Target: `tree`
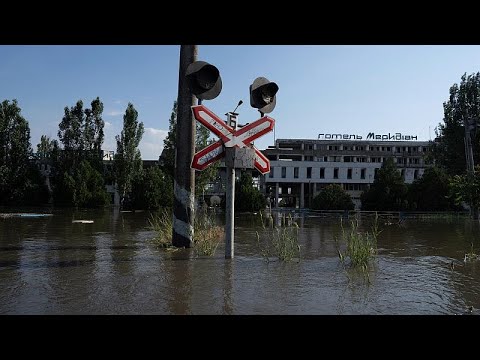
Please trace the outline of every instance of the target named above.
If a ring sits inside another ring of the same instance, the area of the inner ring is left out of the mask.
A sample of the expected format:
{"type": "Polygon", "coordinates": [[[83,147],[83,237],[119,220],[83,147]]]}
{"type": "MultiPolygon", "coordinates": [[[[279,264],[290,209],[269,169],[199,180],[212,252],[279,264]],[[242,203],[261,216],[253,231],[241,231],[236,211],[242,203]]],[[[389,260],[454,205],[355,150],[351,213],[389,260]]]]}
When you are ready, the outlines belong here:
{"type": "Polygon", "coordinates": [[[450,178],[443,169],[435,166],[426,169],[422,177],[416,180],[409,186],[407,196],[410,209],[414,210],[429,211],[438,211],[455,210],[456,208],[454,202],[449,196],[449,186],[450,178]]]}
{"type": "Polygon", "coordinates": [[[114,157],[115,165],[116,180],[121,200],[122,206],[127,194],[132,190],[132,181],[142,171],[142,165],[141,154],[138,147],[144,132],[144,127],[143,122],[138,123],[138,113],[134,108],[133,104],[129,103],[124,116],[123,127],[121,134],[116,136],[117,148],[117,152],[114,157]]]}
{"type": "Polygon", "coordinates": [[[312,208],[318,210],[354,210],[354,204],[352,200],[350,195],[338,184],[331,184],[327,186],[313,199],[312,208]]]}
{"type": "Polygon", "coordinates": [[[63,146],[64,154],[63,158],[64,168],[70,171],[78,165],[82,159],[84,147],[84,135],[83,133],[85,121],[85,116],[83,108],[83,103],[80,99],[72,108],[64,107],[64,115],[59,125],[58,137],[63,146]]]}
{"type": "Polygon", "coordinates": [[[480,124],[480,71],[475,74],[471,74],[467,78],[466,73],[462,76],[460,85],[456,84],[452,85],[449,91],[450,95],[448,101],[444,102],[444,124],[440,123],[436,132],[437,137],[431,146],[430,159],[434,160],[436,165],[442,167],[446,170],[447,174],[451,176],[464,173],[466,168],[465,147],[465,133],[464,120],[467,119],[470,124],[472,131],[472,143],[474,159],[480,160],[480,131],[478,131],[480,124]]]}
{"type": "Polygon", "coordinates": [[[475,173],[469,173],[462,175],[454,175],[450,183],[450,193],[454,200],[457,205],[462,205],[462,203],[469,204],[473,217],[478,221],[478,212],[472,211],[472,209],[478,209],[480,206],[480,165],[475,166],[475,173]]]}
{"type": "Polygon", "coordinates": [[[176,133],[177,111],[178,110],[177,101],[174,101],[174,103],[169,121],[169,130],[167,135],[164,141],[164,147],[161,156],[160,156],[163,169],[166,174],[171,177],[173,183],[174,176],[175,162],[175,151],[176,133]]]}
{"type": "Polygon", "coordinates": [[[266,208],[267,202],[264,196],[258,189],[254,187],[253,183],[253,179],[251,174],[247,172],[242,172],[240,179],[236,181],[235,188],[235,210],[242,211],[257,211],[266,208]]]}
{"type": "Polygon", "coordinates": [[[170,178],[157,166],[152,166],[151,168],[145,169],[134,179],[132,187],[132,206],[136,209],[156,210],[160,208],[173,207],[173,185],[170,178]]]}
{"type": "Polygon", "coordinates": [[[363,192],[361,196],[362,210],[399,210],[404,209],[405,205],[404,203],[407,192],[407,188],[401,175],[395,165],[392,158],[388,158],[383,164],[376,174],[374,182],[367,191],[363,192]]]}
{"type": "Polygon", "coordinates": [[[87,157],[94,163],[98,170],[100,170],[102,156],[101,151],[104,138],[104,122],[102,118],[103,108],[103,104],[98,97],[91,102],[91,109],[85,109],[85,119],[83,135],[84,141],[84,147],[87,152],[87,157]]]}
{"type": "Polygon", "coordinates": [[[58,144],[57,140],[51,140],[48,136],[44,135],[42,135],[40,141],[41,142],[37,144],[37,158],[42,159],[46,159],[51,157],[53,152],[55,148],[58,148],[58,144]]]}
{"type": "Polygon", "coordinates": [[[21,111],[16,99],[11,102],[5,100],[0,105],[0,204],[22,203],[25,197],[26,181],[26,177],[29,171],[30,163],[30,159],[32,156],[32,151],[30,143],[30,131],[28,122],[21,116],[21,111]]]}

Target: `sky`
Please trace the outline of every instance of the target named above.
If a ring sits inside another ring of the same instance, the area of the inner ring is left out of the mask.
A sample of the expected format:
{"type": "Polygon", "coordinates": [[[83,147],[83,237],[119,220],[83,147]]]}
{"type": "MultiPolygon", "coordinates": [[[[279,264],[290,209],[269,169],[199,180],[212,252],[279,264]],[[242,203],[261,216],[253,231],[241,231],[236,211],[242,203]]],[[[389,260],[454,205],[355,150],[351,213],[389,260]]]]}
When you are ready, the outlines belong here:
{"type": "MultiPolygon", "coordinates": [[[[222,80],[222,91],[217,98],[202,103],[223,119],[226,112],[233,111],[240,99],[244,103],[237,109],[239,124],[250,123],[260,118],[259,111],[249,106],[249,87],[256,78],[262,76],[278,84],[277,105],[269,115],[275,120],[275,130],[254,141],[257,148],[264,149],[274,144],[274,139],[316,139],[319,133],[354,134],[365,137],[370,132],[382,134],[399,132],[406,135],[418,136],[418,140],[429,140],[435,137],[434,129],[443,120],[443,102],[448,101],[449,89],[454,83],[460,83],[462,74],[480,72],[480,46],[440,45],[271,45],[198,45],[198,58],[218,67],[222,80]]],[[[0,101],[17,99],[24,118],[30,123],[31,143],[35,151],[42,134],[57,139],[58,126],[64,114],[64,107],[73,107],[78,100],[82,100],[85,108],[98,96],[103,103],[105,127],[104,149],[116,151],[115,135],[120,134],[123,126],[123,116],[130,101],[139,113],[138,120],[144,123],[145,131],[139,147],[144,160],[158,159],[163,147],[163,140],[168,132],[169,120],[174,101],[177,97],[180,45],[35,45],[0,45],[0,101]]]]}

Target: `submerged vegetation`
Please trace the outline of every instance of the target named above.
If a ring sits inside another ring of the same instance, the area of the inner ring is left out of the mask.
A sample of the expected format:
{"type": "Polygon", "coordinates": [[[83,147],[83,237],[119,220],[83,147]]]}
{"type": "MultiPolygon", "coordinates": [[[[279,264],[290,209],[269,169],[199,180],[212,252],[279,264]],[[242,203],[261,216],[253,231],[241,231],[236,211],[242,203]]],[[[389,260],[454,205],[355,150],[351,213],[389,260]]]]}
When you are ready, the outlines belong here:
{"type": "MultiPolygon", "coordinates": [[[[194,234],[193,238],[194,244],[194,249],[197,255],[202,255],[213,256],[224,234],[224,227],[215,224],[215,213],[208,213],[206,206],[198,211],[194,223],[194,234]]],[[[163,209],[163,210],[150,216],[149,221],[150,228],[156,232],[156,236],[152,240],[155,246],[167,249],[176,249],[172,244],[172,239],[173,223],[171,210],[167,209],[163,209]]]]}
{"type": "Polygon", "coordinates": [[[340,259],[344,265],[348,262],[351,268],[360,268],[364,271],[366,271],[371,260],[373,259],[377,252],[377,238],[380,233],[379,226],[378,215],[375,213],[375,220],[370,232],[362,232],[358,231],[359,225],[357,218],[351,221],[349,230],[345,230],[343,224],[343,220],[341,220],[342,241],[345,243],[345,250],[342,252],[338,243],[338,239],[336,237],[337,251],[340,259]]]}
{"type": "Polygon", "coordinates": [[[279,215],[279,223],[276,224],[270,212],[265,221],[261,212],[259,212],[262,225],[262,230],[260,233],[256,231],[257,242],[262,256],[267,262],[276,257],[278,260],[286,262],[294,260],[299,261],[300,259],[300,246],[298,242],[299,234],[299,229],[298,225],[294,220],[291,214],[285,215],[286,214],[279,215]],[[268,226],[265,226],[265,222],[267,222],[268,226]]]}
{"type": "Polygon", "coordinates": [[[205,206],[199,210],[194,222],[194,250],[199,255],[213,256],[224,234],[224,230],[223,226],[216,225],[215,217],[215,213],[208,213],[208,208],[205,206]]]}
{"type": "Polygon", "coordinates": [[[471,243],[471,247],[470,252],[466,253],[465,254],[464,258],[464,262],[470,262],[478,260],[480,260],[480,255],[477,255],[474,251],[473,243],[471,243]]]}
{"type": "Polygon", "coordinates": [[[150,227],[156,234],[152,241],[157,247],[164,248],[172,248],[172,241],[173,221],[171,211],[166,209],[164,209],[159,212],[150,215],[148,220],[150,227]]]}

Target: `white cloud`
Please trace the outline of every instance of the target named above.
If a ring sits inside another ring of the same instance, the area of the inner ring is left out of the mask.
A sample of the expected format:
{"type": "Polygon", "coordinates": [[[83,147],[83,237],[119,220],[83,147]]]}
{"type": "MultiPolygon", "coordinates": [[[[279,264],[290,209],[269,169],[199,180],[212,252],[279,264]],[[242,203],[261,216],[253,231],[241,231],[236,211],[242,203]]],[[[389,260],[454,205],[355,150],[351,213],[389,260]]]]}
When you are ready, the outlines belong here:
{"type": "Polygon", "coordinates": [[[105,128],[108,128],[112,126],[112,123],[111,123],[107,121],[104,122],[105,128]]]}
{"type": "Polygon", "coordinates": [[[160,129],[150,128],[145,128],[145,131],[139,146],[140,152],[141,150],[142,159],[147,160],[157,160],[159,157],[163,149],[163,141],[167,135],[168,131],[160,129]]]}
{"type": "Polygon", "coordinates": [[[122,102],[121,100],[114,100],[113,103],[116,104],[120,105],[122,102]]]}

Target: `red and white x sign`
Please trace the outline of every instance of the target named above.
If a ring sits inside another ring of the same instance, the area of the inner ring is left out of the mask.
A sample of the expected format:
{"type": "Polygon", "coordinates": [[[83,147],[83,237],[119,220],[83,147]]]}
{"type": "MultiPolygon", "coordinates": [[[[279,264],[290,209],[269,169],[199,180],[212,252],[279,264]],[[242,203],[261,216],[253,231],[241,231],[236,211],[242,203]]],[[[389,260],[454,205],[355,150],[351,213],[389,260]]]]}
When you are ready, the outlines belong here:
{"type": "Polygon", "coordinates": [[[255,151],[255,160],[254,165],[258,171],[264,174],[270,172],[270,162],[251,142],[256,139],[273,130],[275,121],[271,117],[265,116],[245,126],[238,130],[234,129],[203,105],[192,106],[193,115],[196,119],[220,138],[220,140],[208,146],[194,155],[191,167],[199,170],[203,170],[211,164],[225,156],[225,147],[252,147],[255,151]]]}

